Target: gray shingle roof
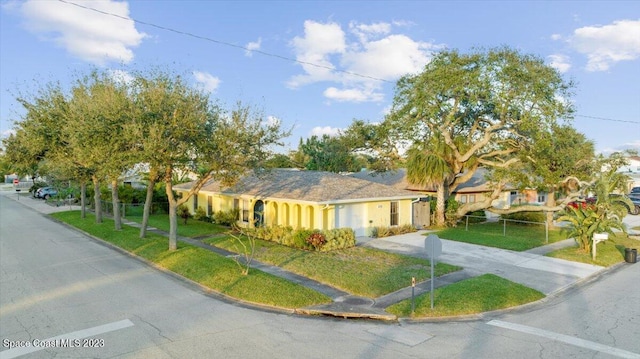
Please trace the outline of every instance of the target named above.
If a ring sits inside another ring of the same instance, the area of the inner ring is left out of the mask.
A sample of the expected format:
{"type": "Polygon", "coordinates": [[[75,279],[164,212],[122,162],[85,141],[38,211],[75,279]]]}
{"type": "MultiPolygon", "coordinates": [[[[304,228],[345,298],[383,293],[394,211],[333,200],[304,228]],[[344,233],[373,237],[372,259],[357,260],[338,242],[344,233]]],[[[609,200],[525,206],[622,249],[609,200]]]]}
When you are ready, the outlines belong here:
{"type": "MultiPolygon", "coordinates": [[[[350,176],[355,178],[367,180],[381,184],[392,186],[398,189],[413,191],[431,192],[435,192],[435,187],[428,185],[413,184],[409,183],[406,177],[406,168],[400,168],[394,171],[382,172],[363,171],[351,174],[350,176]]],[[[485,178],[486,170],[480,167],[468,181],[458,186],[456,193],[469,193],[486,192],[491,190],[489,184],[485,178]]]]}
{"type": "MultiPolygon", "coordinates": [[[[201,191],[214,192],[230,195],[246,195],[265,198],[291,199],[303,201],[323,203],[352,202],[367,200],[408,199],[417,197],[415,193],[385,185],[365,180],[328,172],[275,169],[258,175],[252,173],[244,177],[235,185],[229,188],[221,188],[220,183],[212,180],[204,185],[201,191]]],[[[175,186],[176,189],[189,189],[194,183],[187,183],[175,186]]]]}

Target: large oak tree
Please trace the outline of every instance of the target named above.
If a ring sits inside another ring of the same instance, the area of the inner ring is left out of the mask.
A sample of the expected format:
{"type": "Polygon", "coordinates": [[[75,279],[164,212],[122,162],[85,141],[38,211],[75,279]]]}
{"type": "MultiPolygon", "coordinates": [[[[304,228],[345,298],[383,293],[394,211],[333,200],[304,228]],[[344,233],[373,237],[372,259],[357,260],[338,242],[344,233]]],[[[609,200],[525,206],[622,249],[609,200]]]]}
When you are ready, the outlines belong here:
{"type": "MultiPolygon", "coordinates": [[[[384,141],[374,134],[369,141],[381,147],[377,152],[397,157],[400,150],[391,150],[392,145],[405,144],[411,147],[408,172],[410,181],[434,186],[437,193],[436,225],[444,225],[445,201],[463,183],[469,180],[479,168],[496,169],[509,169],[519,161],[518,152],[533,144],[529,135],[536,128],[549,128],[560,119],[570,117],[573,110],[570,100],[572,84],[564,80],[556,70],[545,64],[542,59],[506,47],[463,54],[455,50],[446,50],[436,54],[420,73],[404,76],[397,83],[393,106],[390,113],[378,127],[378,133],[388,136],[384,141]]],[[[458,215],[479,209],[490,208],[492,200],[498,197],[506,181],[498,178],[493,190],[483,202],[465,204],[459,208],[458,215]]],[[[361,123],[354,123],[356,130],[368,129],[361,123]]]]}

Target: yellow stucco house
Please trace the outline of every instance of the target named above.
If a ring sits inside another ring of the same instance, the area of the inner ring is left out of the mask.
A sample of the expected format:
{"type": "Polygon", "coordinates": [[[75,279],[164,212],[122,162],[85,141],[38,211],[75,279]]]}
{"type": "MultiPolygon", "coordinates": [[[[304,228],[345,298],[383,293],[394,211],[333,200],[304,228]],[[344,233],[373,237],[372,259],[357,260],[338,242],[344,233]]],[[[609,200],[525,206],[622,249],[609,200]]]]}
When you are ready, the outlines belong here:
{"type": "MultiPolygon", "coordinates": [[[[248,226],[277,225],[313,229],[330,229],[348,227],[353,229],[358,237],[368,235],[368,229],[375,226],[391,226],[413,224],[413,204],[420,198],[415,193],[368,181],[328,172],[275,169],[258,175],[251,173],[240,179],[236,185],[228,188],[222,188],[219,182],[211,180],[202,187],[198,194],[193,196],[186,204],[194,214],[198,206],[205,210],[207,215],[236,208],[240,211],[238,224],[248,226]]],[[[193,182],[177,185],[173,188],[179,193],[185,193],[193,186],[193,182]]]]}

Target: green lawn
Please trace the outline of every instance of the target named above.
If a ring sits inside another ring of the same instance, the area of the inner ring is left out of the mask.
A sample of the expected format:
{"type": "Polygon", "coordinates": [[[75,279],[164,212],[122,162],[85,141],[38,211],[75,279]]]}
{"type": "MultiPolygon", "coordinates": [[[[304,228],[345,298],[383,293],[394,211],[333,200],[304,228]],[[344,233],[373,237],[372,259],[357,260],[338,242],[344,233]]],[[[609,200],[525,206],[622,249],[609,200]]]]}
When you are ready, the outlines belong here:
{"type": "MultiPolygon", "coordinates": [[[[357,247],[329,252],[317,252],[300,250],[279,245],[271,242],[256,240],[255,260],[281,267],[287,270],[316,280],[341,289],[352,294],[374,298],[410,286],[412,277],[419,281],[427,279],[430,275],[430,264],[427,260],[400,255],[369,248],[357,247]]],[[[232,251],[238,252],[238,247],[229,235],[205,240],[209,244],[232,251]]],[[[437,277],[458,270],[461,268],[439,262],[435,267],[437,277]]]]}
{"type": "Polygon", "coordinates": [[[241,275],[239,268],[233,260],[216,254],[210,251],[179,242],[177,251],[168,251],[168,238],[149,233],[146,239],[138,239],[139,230],[125,225],[121,231],[115,231],[113,221],[106,218],[102,224],[96,224],[92,214],[88,214],[86,219],[81,219],[79,211],[70,211],[52,214],[51,216],[156,264],[201,284],[223,294],[245,301],[291,309],[331,302],[330,298],[313,290],[260,271],[253,268],[248,276],[241,275]]]}
{"type": "Polygon", "coordinates": [[[579,250],[577,246],[554,251],[547,254],[550,257],[559,258],[579,262],[598,265],[607,267],[625,261],[625,248],[637,248],[640,252],[640,241],[629,237],[623,234],[618,234],[614,236],[610,235],[609,240],[602,242],[597,245],[597,254],[595,262],[592,259],[592,254],[579,250]]]}
{"type": "Polygon", "coordinates": [[[544,294],[532,289],[492,274],[485,274],[434,290],[434,308],[431,309],[430,293],[423,294],[415,298],[415,313],[411,315],[411,299],[405,300],[386,308],[387,311],[400,317],[430,317],[453,316],[473,314],[501,309],[529,303],[544,298],[544,294]]]}
{"type": "MultiPolygon", "coordinates": [[[[183,222],[182,218],[178,218],[178,235],[191,238],[209,236],[225,232],[229,230],[229,227],[221,226],[216,224],[203,222],[192,219],[188,220],[186,226],[183,222]]],[[[155,214],[150,216],[149,221],[149,226],[157,228],[168,233],[169,231],[169,218],[167,214],[155,214]]],[[[142,223],[142,216],[132,216],[127,218],[128,220],[139,223],[142,223]]]]}
{"type": "MultiPolygon", "coordinates": [[[[487,223],[470,224],[467,231],[464,224],[457,227],[444,229],[437,232],[439,237],[445,239],[469,243],[505,249],[517,251],[523,251],[547,244],[545,241],[545,228],[541,225],[527,225],[507,223],[506,232],[506,237],[504,234],[503,222],[489,222],[487,223]]],[[[549,243],[555,242],[566,239],[566,236],[557,229],[549,230],[549,243]]]]}

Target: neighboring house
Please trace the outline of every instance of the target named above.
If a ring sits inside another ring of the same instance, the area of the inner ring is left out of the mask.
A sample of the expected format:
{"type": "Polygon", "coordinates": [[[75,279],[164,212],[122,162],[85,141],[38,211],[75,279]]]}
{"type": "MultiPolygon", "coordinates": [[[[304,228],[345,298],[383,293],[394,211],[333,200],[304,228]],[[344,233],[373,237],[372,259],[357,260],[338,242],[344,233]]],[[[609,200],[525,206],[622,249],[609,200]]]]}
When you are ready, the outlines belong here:
{"type": "MultiPolygon", "coordinates": [[[[364,171],[351,174],[349,176],[395,187],[396,188],[416,192],[421,196],[435,196],[436,191],[433,186],[414,184],[409,183],[407,179],[405,167],[398,170],[380,173],[371,171],[364,171]]],[[[458,186],[453,194],[458,202],[465,203],[472,203],[486,200],[486,194],[491,191],[490,183],[486,179],[486,169],[478,169],[468,181],[458,186]]],[[[498,199],[493,200],[492,205],[497,208],[508,208],[513,204],[536,203],[544,203],[546,200],[546,195],[533,190],[524,190],[520,191],[512,186],[507,185],[498,199]]]]}
{"type": "Polygon", "coordinates": [[[640,156],[628,156],[627,159],[629,164],[618,169],[618,172],[624,173],[630,177],[629,184],[629,190],[634,187],[640,186],[640,156]]]}
{"type": "MultiPolygon", "coordinates": [[[[237,184],[229,188],[222,188],[219,182],[213,180],[206,183],[199,192],[188,200],[187,205],[193,214],[198,207],[203,208],[209,216],[218,211],[225,211],[236,208],[241,212],[237,223],[246,226],[278,225],[314,229],[329,229],[349,227],[355,230],[357,236],[368,235],[368,229],[374,226],[394,226],[414,223],[412,205],[419,197],[415,193],[368,181],[328,172],[278,169],[264,172],[260,175],[250,174],[240,179],[237,184]]],[[[173,186],[178,193],[185,193],[193,186],[193,182],[173,186]]]]}
{"type": "Polygon", "coordinates": [[[623,172],[631,174],[631,173],[636,174],[640,174],[640,156],[628,156],[627,159],[629,164],[625,166],[623,166],[618,169],[618,172],[623,172]]]}

